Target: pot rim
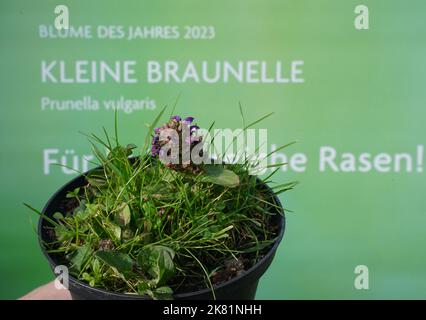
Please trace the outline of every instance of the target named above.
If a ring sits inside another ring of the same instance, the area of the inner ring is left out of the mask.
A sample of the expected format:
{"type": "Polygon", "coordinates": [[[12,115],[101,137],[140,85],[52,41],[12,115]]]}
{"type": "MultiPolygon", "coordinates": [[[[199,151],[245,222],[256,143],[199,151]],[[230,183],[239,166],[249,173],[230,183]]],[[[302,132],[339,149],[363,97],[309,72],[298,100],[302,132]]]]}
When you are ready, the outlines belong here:
{"type": "MultiPolygon", "coordinates": [[[[213,285],[213,290],[215,291],[227,286],[229,286],[245,278],[249,275],[273,255],[275,254],[283,238],[285,232],[286,222],[284,210],[280,200],[278,197],[269,186],[258,178],[257,179],[273,196],[276,203],[281,209],[279,214],[282,220],[280,224],[280,230],[273,245],[267,253],[256,263],[239,275],[227,281],[213,285]]],[[[99,293],[122,298],[150,299],[148,296],[128,293],[120,293],[96,287],[93,287],[86,283],[77,279],[73,276],[69,275],[69,281],[73,282],[86,289],[99,293]]],[[[88,171],[74,178],[63,185],[50,197],[42,211],[44,216],[51,204],[68,186],[73,184],[78,180],[83,178],[90,172],[97,169],[102,168],[101,166],[88,170],[88,171]]],[[[42,230],[44,218],[40,216],[38,224],[38,240],[41,250],[51,266],[55,267],[58,265],[53,259],[47,251],[43,243],[42,236],[42,230]]],[[[200,290],[183,293],[179,293],[172,295],[176,299],[184,299],[199,295],[212,293],[212,289],[208,288],[205,288],[200,290]]]]}

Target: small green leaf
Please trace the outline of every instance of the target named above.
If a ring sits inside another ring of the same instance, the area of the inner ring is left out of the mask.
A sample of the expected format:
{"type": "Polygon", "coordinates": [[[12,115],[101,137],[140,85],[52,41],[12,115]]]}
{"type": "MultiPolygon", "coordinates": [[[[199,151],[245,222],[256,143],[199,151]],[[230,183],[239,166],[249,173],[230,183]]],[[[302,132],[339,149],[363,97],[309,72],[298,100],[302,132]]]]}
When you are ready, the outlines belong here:
{"type": "Polygon", "coordinates": [[[90,212],[86,209],[84,210],[77,210],[75,214],[76,217],[81,220],[85,220],[90,216],[90,212]]]}
{"type": "Polygon", "coordinates": [[[98,177],[92,176],[88,178],[88,183],[89,181],[90,185],[97,187],[103,187],[107,185],[107,182],[105,178],[101,177],[98,177]]]}
{"type": "Polygon", "coordinates": [[[123,227],[128,225],[130,223],[131,215],[130,209],[127,203],[123,203],[118,209],[118,213],[116,215],[116,220],[119,225],[123,227]]]}
{"type": "Polygon", "coordinates": [[[141,295],[149,295],[148,291],[150,291],[150,287],[148,283],[144,282],[143,282],[139,283],[139,284],[137,288],[138,290],[138,294],[141,295]]]}
{"type": "Polygon", "coordinates": [[[132,150],[137,148],[138,147],[134,144],[127,144],[126,149],[128,150],[132,150]]]}
{"type": "Polygon", "coordinates": [[[71,240],[74,236],[74,235],[73,231],[69,230],[65,225],[59,224],[54,227],[55,235],[58,241],[62,241],[71,240]]]}
{"type": "Polygon", "coordinates": [[[133,261],[129,255],[127,254],[116,251],[97,251],[94,255],[111,267],[115,268],[118,272],[125,276],[126,275],[132,271],[133,265],[133,261]]]}
{"type": "Polygon", "coordinates": [[[142,206],[142,210],[144,211],[144,215],[150,217],[148,216],[156,215],[157,211],[154,205],[150,202],[144,202],[142,206]]]}
{"type": "Polygon", "coordinates": [[[99,275],[101,270],[100,267],[100,263],[98,259],[93,259],[92,266],[93,271],[95,275],[99,275]]]}
{"type": "Polygon", "coordinates": [[[137,258],[137,262],[140,267],[146,272],[151,275],[153,283],[158,286],[163,284],[167,282],[175,273],[175,269],[173,261],[175,253],[171,248],[159,245],[152,246],[147,246],[142,249],[137,258]]]}
{"type": "MultiPolygon", "coordinates": [[[[161,285],[165,283],[171,278],[173,277],[175,273],[175,269],[173,261],[173,257],[168,251],[164,250],[162,252],[161,250],[158,260],[158,277],[154,280],[157,280],[158,278],[157,285],[161,285]]],[[[174,251],[173,254],[174,256],[174,251]]]]}
{"type": "Polygon", "coordinates": [[[99,206],[100,205],[89,203],[87,204],[86,205],[86,210],[87,212],[89,217],[92,217],[97,215],[98,214],[99,206]]]}
{"type": "Polygon", "coordinates": [[[134,237],[134,233],[132,229],[128,227],[124,228],[123,228],[121,232],[121,240],[126,241],[127,241],[133,238],[134,237]]]}
{"type": "MultiPolygon", "coordinates": [[[[105,221],[103,225],[102,225],[99,223],[97,227],[102,228],[106,232],[108,236],[104,236],[100,238],[114,238],[111,240],[115,240],[120,241],[121,239],[121,227],[113,222],[111,221],[105,221]]],[[[95,228],[96,232],[101,231],[101,229],[97,230],[95,228]]]]}
{"type": "Polygon", "coordinates": [[[84,272],[82,276],[82,277],[86,282],[90,282],[92,279],[92,277],[89,273],[85,272],[84,272]]]}
{"type": "Polygon", "coordinates": [[[78,273],[80,272],[82,267],[85,263],[92,253],[93,251],[90,246],[86,245],[81,247],[80,247],[73,253],[67,257],[68,259],[71,263],[71,270],[72,270],[78,273]]]}
{"type": "Polygon", "coordinates": [[[87,181],[88,181],[90,185],[97,187],[102,187],[107,185],[107,182],[104,171],[103,169],[96,169],[94,170],[89,172],[87,176],[87,181]]]}
{"type": "Polygon", "coordinates": [[[240,182],[238,177],[232,170],[226,169],[221,165],[205,165],[204,168],[205,178],[204,180],[212,183],[224,186],[233,187],[238,186],[240,182]]]}
{"type": "Polygon", "coordinates": [[[70,191],[66,194],[66,198],[73,198],[78,197],[79,191],[80,193],[80,188],[76,188],[72,191],[70,191]]]}
{"type": "Polygon", "coordinates": [[[60,220],[64,219],[64,217],[62,213],[60,212],[56,212],[53,214],[53,218],[57,219],[55,220],[60,220]]]}
{"type": "Polygon", "coordinates": [[[84,200],[81,200],[79,205],[74,209],[74,215],[78,217],[79,218],[84,217],[85,213],[84,212],[86,209],[86,200],[82,199],[84,200]]]}

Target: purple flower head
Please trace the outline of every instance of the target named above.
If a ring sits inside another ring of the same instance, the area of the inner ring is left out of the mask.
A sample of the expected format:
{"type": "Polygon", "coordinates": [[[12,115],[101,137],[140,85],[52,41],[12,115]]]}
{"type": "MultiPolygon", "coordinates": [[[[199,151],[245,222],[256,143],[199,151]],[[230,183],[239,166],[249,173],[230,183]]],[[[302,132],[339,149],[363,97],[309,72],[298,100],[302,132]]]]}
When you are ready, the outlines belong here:
{"type": "Polygon", "coordinates": [[[190,132],[192,133],[198,129],[200,129],[199,126],[195,125],[191,125],[193,126],[190,126],[190,132]]]}
{"type": "Polygon", "coordinates": [[[192,117],[186,117],[182,122],[186,123],[184,124],[189,124],[193,122],[194,118],[192,117]]]}
{"type": "Polygon", "coordinates": [[[153,145],[151,149],[151,153],[153,156],[157,156],[159,154],[159,150],[157,146],[155,145],[153,145]]]}
{"type": "Polygon", "coordinates": [[[177,170],[186,170],[189,168],[195,168],[191,162],[191,161],[183,157],[183,152],[187,152],[203,141],[202,136],[196,136],[196,130],[200,129],[197,125],[193,124],[195,118],[190,116],[182,119],[179,115],[173,115],[167,123],[154,129],[154,135],[152,141],[151,152],[152,156],[157,157],[162,161],[165,160],[171,163],[165,163],[165,165],[177,170]],[[178,148],[178,156],[173,156],[178,158],[176,162],[165,157],[170,155],[162,148],[167,144],[169,146],[178,148]],[[161,141],[159,137],[163,137],[161,141]]]}

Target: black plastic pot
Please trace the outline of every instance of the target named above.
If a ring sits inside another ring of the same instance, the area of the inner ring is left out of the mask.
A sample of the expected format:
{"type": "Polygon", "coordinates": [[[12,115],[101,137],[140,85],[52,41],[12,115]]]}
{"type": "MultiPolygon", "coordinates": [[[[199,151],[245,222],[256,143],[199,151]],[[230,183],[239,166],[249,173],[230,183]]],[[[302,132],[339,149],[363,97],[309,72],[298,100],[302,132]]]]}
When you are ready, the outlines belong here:
{"type": "MultiPolygon", "coordinates": [[[[277,225],[278,229],[278,236],[276,241],[264,257],[255,265],[238,276],[226,282],[214,286],[216,299],[223,300],[235,299],[250,300],[255,298],[256,291],[259,279],[263,275],[270,265],[275,255],[277,249],[283,237],[285,228],[285,219],[284,214],[276,214],[273,223],[277,225]]],[[[105,299],[116,300],[145,300],[150,299],[146,296],[142,296],[110,292],[106,290],[92,287],[85,283],[76,279],[70,275],[69,278],[69,289],[73,299],[78,300],[84,299],[95,300],[105,299]]],[[[86,177],[83,175],[77,177],[65,185],[51,197],[45,206],[42,212],[48,217],[52,217],[53,214],[58,211],[67,193],[86,184],[86,177]]],[[[50,226],[49,222],[42,218],[40,218],[38,226],[39,240],[40,246],[52,269],[61,264],[58,255],[47,253],[44,243],[51,241],[51,236],[45,226],[50,226]]],[[[189,299],[194,299],[203,300],[214,299],[210,289],[204,289],[194,292],[174,294],[174,298],[182,300],[189,299]]],[[[283,213],[282,206],[278,198],[267,185],[263,184],[259,187],[263,188],[273,196],[276,204],[280,207],[283,213]]]]}

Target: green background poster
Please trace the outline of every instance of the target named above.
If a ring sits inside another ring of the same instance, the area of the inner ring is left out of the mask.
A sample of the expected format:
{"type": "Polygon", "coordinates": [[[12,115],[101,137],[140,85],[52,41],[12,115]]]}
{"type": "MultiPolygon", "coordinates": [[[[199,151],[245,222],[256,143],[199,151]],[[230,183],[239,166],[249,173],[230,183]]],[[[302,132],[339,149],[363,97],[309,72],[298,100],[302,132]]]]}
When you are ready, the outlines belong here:
{"type": "Polygon", "coordinates": [[[289,161],[290,165],[276,175],[277,182],[296,180],[302,182],[295,190],[282,196],[284,206],[295,212],[287,215],[287,230],[273,265],[261,280],[257,295],[258,299],[333,298],[368,299],[407,298],[426,298],[426,211],[424,165],[426,80],[425,3],[421,1],[350,0],[292,1],[194,1],[62,1],[69,9],[71,30],[59,33],[54,27],[56,1],[0,1],[0,128],[1,132],[0,257],[0,298],[14,299],[54,277],[41,253],[30,220],[37,220],[21,203],[27,202],[40,209],[56,190],[76,174],[51,163],[56,161],[83,171],[91,154],[90,143],[78,132],[99,133],[102,127],[113,129],[114,108],[118,108],[122,141],[141,145],[146,133],[145,123],[152,121],[162,106],[172,104],[179,94],[178,114],[195,116],[201,125],[208,126],[214,118],[219,128],[236,128],[240,126],[238,103],[242,102],[247,118],[254,120],[269,112],[275,114],[260,126],[268,129],[268,149],[297,139],[295,144],[277,155],[275,161],[289,161]],[[369,273],[369,289],[358,290],[354,284],[358,265],[367,266],[369,273]],[[368,8],[368,30],[356,28],[356,7],[362,4],[368,8]],[[242,67],[243,77],[225,76],[224,66],[242,67]],[[100,73],[108,67],[120,69],[118,73],[100,73]],[[216,66],[223,72],[213,78],[216,66]]]}

